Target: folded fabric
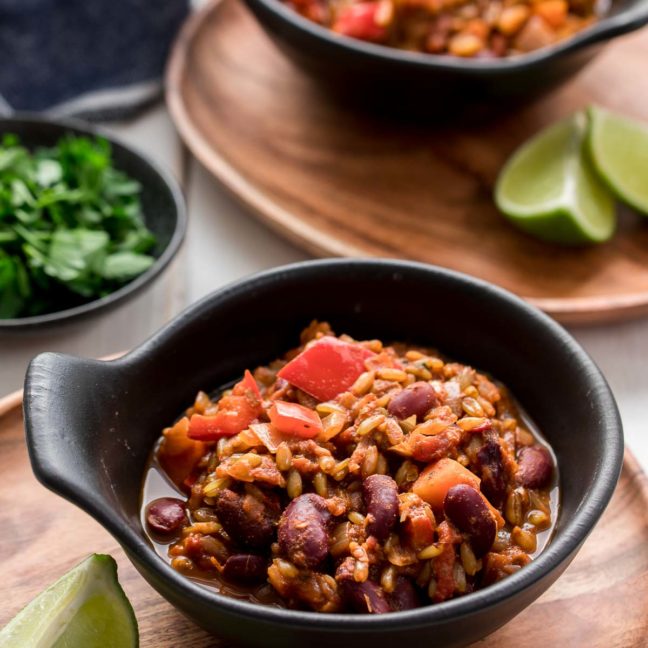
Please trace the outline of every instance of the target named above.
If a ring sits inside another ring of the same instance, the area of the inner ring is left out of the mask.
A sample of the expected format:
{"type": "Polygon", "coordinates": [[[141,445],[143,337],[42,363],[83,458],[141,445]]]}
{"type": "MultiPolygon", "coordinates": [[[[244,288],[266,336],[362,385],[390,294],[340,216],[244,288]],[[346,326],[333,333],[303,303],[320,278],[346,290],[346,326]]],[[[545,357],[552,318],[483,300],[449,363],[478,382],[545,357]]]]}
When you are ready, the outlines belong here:
{"type": "Polygon", "coordinates": [[[97,119],[124,117],[159,96],[164,68],[171,44],[189,10],[189,0],[0,0],[0,114],[9,114],[15,111],[45,112],[53,116],[80,116],[97,119]]]}

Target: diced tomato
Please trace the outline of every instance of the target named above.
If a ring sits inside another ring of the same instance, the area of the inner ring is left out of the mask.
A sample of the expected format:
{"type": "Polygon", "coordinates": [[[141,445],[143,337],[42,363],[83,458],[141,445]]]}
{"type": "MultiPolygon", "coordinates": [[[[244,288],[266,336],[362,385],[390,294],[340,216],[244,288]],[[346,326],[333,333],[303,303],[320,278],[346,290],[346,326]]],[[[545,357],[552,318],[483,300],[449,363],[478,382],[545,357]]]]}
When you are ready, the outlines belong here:
{"type": "Polygon", "coordinates": [[[433,543],[435,530],[434,518],[427,514],[424,508],[421,507],[416,509],[410,509],[407,519],[404,522],[404,529],[405,533],[409,538],[411,544],[415,550],[419,551],[433,543]]]}
{"type": "Polygon", "coordinates": [[[332,30],[343,35],[363,40],[375,42],[382,42],[386,40],[388,35],[387,25],[392,21],[393,9],[391,3],[384,0],[370,2],[362,2],[346,6],[339,11],[332,26],[332,30]]]}
{"type": "Polygon", "coordinates": [[[461,537],[453,531],[448,523],[445,521],[439,525],[438,530],[439,543],[443,548],[442,554],[433,561],[433,570],[437,583],[437,585],[433,599],[436,602],[441,602],[451,597],[455,590],[454,565],[456,558],[456,553],[453,545],[461,541],[461,537]]]}
{"type": "Polygon", "coordinates": [[[330,400],[351,387],[355,381],[365,370],[365,360],[375,354],[359,344],[348,343],[332,337],[326,336],[315,342],[282,368],[277,375],[320,401],[330,400]]]}
{"type": "Polygon", "coordinates": [[[250,425],[250,429],[258,439],[270,452],[274,454],[281,443],[290,440],[288,436],[283,434],[269,423],[255,423],[250,425]]]}
{"type": "Polygon", "coordinates": [[[318,433],[322,431],[322,424],[320,418],[314,410],[305,407],[296,403],[291,403],[283,401],[275,401],[269,411],[269,415],[272,425],[281,433],[306,439],[315,437],[318,433]]]}
{"type": "Polygon", "coordinates": [[[225,410],[209,416],[194,414],[191,418],[188,436],[193,439],[205,441],[216,441],[223,437],[233,436],[247,427],[249,418],[243,413],[238,411],[229,411],[225,410]]]}
{"type": "Polygon", "coordinates": [[[244,378],[234,389],[240,386],[244,387],[246,389],[251,391],[254,396],[258,401],[262,401],[262,397],[257,383],[250,371],[246,369],[244,373],[244,378]]]}
{"type": "Polygon", "coordinates": [[[205,415],[195,414],[191,417],[188,434],[189,438],[204,441],[216,441],[223,437],[233,436],[245,429],[258,418],[262,411],[262,403],[260,391],[256,382],[250,372],[246,370],[244,378],[233,387],[232,393],[221,398],[218,411],[213,415],[205,415]]]}

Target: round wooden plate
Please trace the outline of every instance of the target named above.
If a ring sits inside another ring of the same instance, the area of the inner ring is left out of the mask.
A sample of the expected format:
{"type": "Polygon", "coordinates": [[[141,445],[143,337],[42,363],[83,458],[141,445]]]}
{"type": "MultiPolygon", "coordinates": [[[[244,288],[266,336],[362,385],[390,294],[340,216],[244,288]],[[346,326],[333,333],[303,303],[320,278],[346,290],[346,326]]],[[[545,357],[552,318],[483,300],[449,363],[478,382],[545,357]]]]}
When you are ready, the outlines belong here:
{"type": "Polygon", "coordinates": [[[624,213],[618,236],[606,245],[580,250],[567,250],[535,241],[514,229],[496,212],[491,195],[498,170],[515,147],[544,125],[594,101],[639,118],[648,118],[648,74],[644,73],[648,52],[648,30],[613,43],[584,73],[561,90],[526,108],[487,123],[453,127],[433,121],[424,126],[378,119],[337,105],[276,49],[241,3],[234,0],[216,0],[191,18],[179,37],[168,68],[167,97],[172,116],[185,141],[200,161],[261,219],[294,242],[319,256],[383,256],[415,259],[460,270],[498,284],[530,300],[563,322],[586,323],[625,318],[648,312],[648,223],[636,215],[624,213]]]}
{"type": "MultiPolygon", "coordinates": [[[[210,636],[179,613],[153,590],[138,574],[114,539],[95,521],[76,507],[43,488],[32,474],[25,445],[21,414],[21,394],[0,401],[0,550],[5,558],[2,573],[5,602],[0,608],[0,628],[39,592],[90,553],[111,553],[119,563],[119,578],[135,610],[139,623],[142,648],[224,647],[223,643],[210,636]]],[[[631,454],[627,451],[621,479],[610,506],[568,570],[544,595],[511,622],[473,648],[545,648],[549,646],[586,646],[590,648],[641,648],[648,644],[648,480],[631,454]]]]}

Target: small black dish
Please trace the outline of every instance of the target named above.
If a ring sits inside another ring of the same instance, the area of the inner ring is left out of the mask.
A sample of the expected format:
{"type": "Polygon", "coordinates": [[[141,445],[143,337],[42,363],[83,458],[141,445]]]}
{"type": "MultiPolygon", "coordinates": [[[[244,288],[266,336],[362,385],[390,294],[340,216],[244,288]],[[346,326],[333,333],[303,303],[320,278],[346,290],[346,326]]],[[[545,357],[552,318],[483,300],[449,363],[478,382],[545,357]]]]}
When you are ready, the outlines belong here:
{"type": "Polygon", "coordinates": [[[623,456],[623,433],[615,401],[600,371],[573,338],[550,318],[513,295],[487,283],[451,271],[415,263],[374,260],[324,260],[281,267],[233,284],[196,303],[132,353],[109,363],[49,353],[34,358],[27,372],[24,401],[28,449],[35,474],[44,485],[81,507],[114,535],[145,579],[175,606],[213,633],[235,644],[266,648],[341,647],[378,648],[405,645],[464,646],[494,631],[519,613],[551,585],[567,567],[607,506],[619,477],[623,456]],[[147,458],[161,430],[192,402],[199,388],[225,384],[240,375],[245,368],[268,362],[293,346],[302,328],[314,318],[329,320],[336,330],[356,336],[433,345],[451,357],[489,371],[510,387],[553,447],[560,467],[562,500],[552,543],[534,562],[495,585],[457,599],[409,611],[372,616],[313,613],[263,606],[228,598],[179,574],[156,554],[140,523],[140,489],[147,458]]]}
{"type": "Polygon", "coordinates": [[[644,0],[616,0],[611,10],[594,25],[559,43],[524,55],[498,59],[468,59],[411,52],[341,36],[303,17],[280,0],[244,0],[261,25],[289,57],[324,83],[325,87],[334,94],[370,107],[374,110],[412,114],[416,116],[473,116],[496,109],[499,114],[520,100],[531,98],[558,85],[582,69],[610,39],[637,29],[648,23],[648,2],[644,0]]]}
{"type": "Polygon", "coordinates": [[[99,127],[76,120],[50,120],[27,114],[0,119],[0,136],[9,133],[16,134],[27,148],[53,145],[66,134],[104,138],[110,142],[115,166],[142,184],[142,207],[146,224],[158,240],[151,254],[157,259],[148,270],[109,295],[71,308],[35,316],[10,319],[0,319],[0,333],[32,331],[89,316],[113,307],[132,297],[158,277],[178,251],[184,237],[187,223],[184,200],[180,189],[174,178],[144,154],[133,149],[99,127]]]}

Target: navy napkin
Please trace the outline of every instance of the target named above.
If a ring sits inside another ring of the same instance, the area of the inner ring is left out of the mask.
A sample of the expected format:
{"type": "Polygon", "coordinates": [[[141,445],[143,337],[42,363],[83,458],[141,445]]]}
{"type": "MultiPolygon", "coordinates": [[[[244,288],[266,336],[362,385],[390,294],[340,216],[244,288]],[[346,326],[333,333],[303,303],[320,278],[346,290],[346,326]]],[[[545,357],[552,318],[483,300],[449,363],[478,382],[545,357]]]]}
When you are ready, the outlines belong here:
{"type": "Polygon", "coordinates": [[[125,117],[158,97],[161,93],[163,72],[172,42],[189,10],[189,0],[0,0],[0,114],[8,115],[15,111],[45,112],[52,116],[79,116],[95,119],[111,119],[125,117]]]}

